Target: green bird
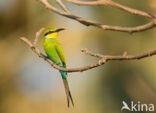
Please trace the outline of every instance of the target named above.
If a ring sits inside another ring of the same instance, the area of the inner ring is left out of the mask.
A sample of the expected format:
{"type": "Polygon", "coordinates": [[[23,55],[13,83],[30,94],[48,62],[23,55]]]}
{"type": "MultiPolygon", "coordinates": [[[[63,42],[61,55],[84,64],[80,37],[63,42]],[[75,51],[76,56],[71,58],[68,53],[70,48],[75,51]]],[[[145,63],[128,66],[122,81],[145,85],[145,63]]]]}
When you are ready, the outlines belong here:
{"type": "MultiPolygon", "coordinates": [[[[54,28],[48,28],[50,29],[46,29],[44,33],[44,40],[43,44],[45,52],[46,52],[47,56],[51,61],[57,65],[59,65],[61,67],[66,68],[66,64],[64,55],[62,46],[61,45],[58,40],[58,33],[63,30],[66,30],[63,28],[58,29],[54,28]]],[[[60,72],[64,85],[65,90],[67,98],[68,108],[70,105],[70,101],[74,107],[74,104],[73,100],[69,87],[67,79],[67,72],[59,70],[61,71],[58,72],[60,72]]]]}

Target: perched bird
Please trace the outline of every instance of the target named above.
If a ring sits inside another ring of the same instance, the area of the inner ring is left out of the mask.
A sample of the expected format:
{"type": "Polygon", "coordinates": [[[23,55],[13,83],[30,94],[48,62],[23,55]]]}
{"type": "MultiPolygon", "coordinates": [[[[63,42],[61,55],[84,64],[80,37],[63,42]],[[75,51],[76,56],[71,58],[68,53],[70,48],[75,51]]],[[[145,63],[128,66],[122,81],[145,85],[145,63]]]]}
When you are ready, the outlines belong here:
{"type": "MultiPolygon", "coordinates": [[[[44,33],[44,40],[43,44],[45,52],[46,52],[47,56],[51,61],[57,65],[59,65],[61,67],[66,68],[66,64],[64,55],[62,46],[61,45],[58,40],[58,33],[63,30],[66,30],[63,28],[58,28],[60,29],[52,28],[48,28],[50,29],[46,29],[44,33]]],[[[67,79],[67,72],[59,70],[61,71],[58,72],[60,72],[64,85],[64,87],[66,92],[68,107],[70,106],[70,101],[74,107],[74,104],[73,100],[69,87],[67,79]]]]}

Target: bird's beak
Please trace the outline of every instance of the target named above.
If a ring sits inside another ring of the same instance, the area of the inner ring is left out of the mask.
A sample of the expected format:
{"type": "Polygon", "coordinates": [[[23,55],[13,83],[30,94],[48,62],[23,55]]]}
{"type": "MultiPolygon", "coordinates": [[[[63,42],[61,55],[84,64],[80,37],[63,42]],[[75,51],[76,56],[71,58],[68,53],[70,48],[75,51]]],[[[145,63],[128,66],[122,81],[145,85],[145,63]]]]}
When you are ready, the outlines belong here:
{"type": "Polygon", "coordinates": [[[60,28],[55,31],[57,32],[59,32],[66,29],[64,28],[60,28]]]}

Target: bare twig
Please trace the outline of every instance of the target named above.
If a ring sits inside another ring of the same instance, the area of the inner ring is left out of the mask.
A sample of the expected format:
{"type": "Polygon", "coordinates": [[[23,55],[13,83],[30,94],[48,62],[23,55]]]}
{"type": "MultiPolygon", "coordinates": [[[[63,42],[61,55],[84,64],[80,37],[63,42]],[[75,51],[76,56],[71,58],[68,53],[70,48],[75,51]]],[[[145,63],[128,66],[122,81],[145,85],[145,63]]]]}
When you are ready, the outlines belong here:
{"type": "Polygon", "coordinates": [[[135,60],[142,59],[148,57],[152,57],[150,56],[156,55],[156,50],[152,50],[147,52],[134,55],[127,55],[127,52],[126,55],[124,51],[124,54],[120,55],[103,55],[94,53],[86,49],[82,49],[81,51],[86,54],[91,56],[96,57],[100,60],[97,61],[97,63],[90,64],[85,66],[74,68],[63,68],[55,64],[49,59],[48,60],[47,56],[40,52],[40,51],[36,46],[37,43],[39,38],[40,37],[42,32],[43,32],[43,28],[41,29],[36,33],[36,36],[34,40],[35,42],[36,40],[35,44],[28,40],[27,38],[23,37],[19,38],[29,47],[30,47],[33,52],[39,57],[43,59],[48,63],[54,68],[58,70],[60,70],[68,72],[81,72],[89,70],[105,64],[106,62],[114,60],[135,60]]]}
{"type": "Polygon", "coordinates": [[[91,56],[103,59],[103,57],[106,61],[111,60],[137,60],[141,59],[155,55],[156,55],[156,50],[146,51],[148,52],[141,53],[134,55],[128,55],[127,52],[123,52],[125,53],[122,55],[103,55],[94,53],[86,49],[85,48],[85,52],[84,49],[82,52],[91,56]]]}
{"type": "Polygon", "coordinates": [[[156,27],[156,23],[152,21],[153,22],[150,22],[146,24],[134,27],[126,27],[116,26],[104,25],[100,26],[103,28],[101,29],[107,30],[116,31],[125,32],[132,33],[145,31],[153,28],[156,27]]]}
{"type": "MultiPolygon", "coordinates": [[[[87,26],[94,26],[105,30],[109,30],[116,31],[133,33],[134,32],[139,32],[147,30],[152,28],[156,26],[156,21],[155,16],[146,12],[134,9],[128,7],[117,3],[112,1],[113,0],[99,0],[95,1],[87,2],[76,0],[70,0],[70,2],[80,5],[108,5],[117,8],[121,9],[129,13],[142,16],[148,18],[152,19],[151,20],[149,23],[142,25],[134,27],[130,27],[114,26],[107,25],[94,22],[84,19],[71,13],[69,10],[61,0],[56,0],[59,5],[63,10],[64,11],[61,11],[52,5],[46,0],[37,0],[40,2],[49,10],[54,12],[58,14],[66,17],[77,21],[87,26]]],[[[36,34],[36,36],[33,42],[29,41],[27,38],[23,37],[19,38],[28,45],[32,50],[34,52],[41,58],[45,60],[47,62],[54,68],[65,71],[70,72],[80,72],[88,70],[105,64],[106,62],[114,60],[134,60],[141,59],[155,55],[156,55],[156,50],[154,50],[139,54],[135,55],[128,55],[127,52],[123,52],[125,53],[121,55],[106,55],[96,54],[86,49],[82,49],[82,52],[91,56],[96,57],[99,59],[96,63],[91,64],[84,66],[76,68],[63,68],[55,64],[49,59],[48,60],[47,56],[40,52],[40,50],[36,47],[38,40],[42,33],[44,29],[45,28],[41,28],[36,34]]]]}
{"type": "Polygon", "coordinates": [[[100,59],[104,57],[103,55],[99,54],[95,54],[87,49],[81,49],[81,52],[91,56],[96,57],[100,59]]]}
{"type": "Polygon", "coordinates": [[[91,1],[87,1],[73,0],[66,0],[69,2],[79,5],[89,6],[93,6],[102,5],[109,6],[120,9],[129,13],[145,17],[152,19],[155,17],[155,16],[149,13],[135,9],[128,7],[118,3],[111,0],[101,0],[91,1]]]}
{"type": "Polygon", "coordinates": [[[40,34],[44,31],[44,28],[41,28],[36,34],[36,36],[34,40],[33,44],[35,47],[37,43],[39,38],[40,38],[40,34]]]}
{"type": "Polygon", "coordinates": [[[49,10],[63,16],[74,20],[79,22],[84,25],[88,26],[92,26],[100,28],[104,30],[106,30],[122,32],[132,33],[139,32],[151,29],[152,28],[156,27],[156,20],[155,16],[149,13],[142,11],[134,9],[128,7],[117,3],[112,1],[113,0],[103,0],[91,1],[87,1],[71,0],[66,0],[79,5],[108,5],[117,8],[121,9],[132,14],[139,15],[148,18],[152,19],[147,23],[142,25],[131,27],[115,26],[114,26],[103,24],[96,22],[91,21],[75,15],[71,13],[67,7],[60,0],[56,0],[65,12],[63,12],[56,8],[52,5],[46,0],[37,0],[43,5],[49,10]]]}
{"type": "Polygon", "coordinates": [[[43,59],[48,63],[54,68],[60,70],[70,72],[80,72],[85,71],[89,69],[94,68],[96,67],[101,65],[102,64],[99,65],[99,63],[92,64],[87,66],[85,66],[78,68],[72,68],[66,69],[68,68],[63,68],[55,64],[49,59],[48,60],[47,56],[40,52],[39,49],[34,46],[27,38],[23,37],[21,37],[20,40],[21,40],[30,47],[31,50],[37,55],[39,55],[37,56],[43,59]]]}
{"type": "Polygon", "coordinates": [[[63,4],[62,0],[56,0],[56,1],[59,5],[66,13],[71,14],[70,10],[63,4]]]}

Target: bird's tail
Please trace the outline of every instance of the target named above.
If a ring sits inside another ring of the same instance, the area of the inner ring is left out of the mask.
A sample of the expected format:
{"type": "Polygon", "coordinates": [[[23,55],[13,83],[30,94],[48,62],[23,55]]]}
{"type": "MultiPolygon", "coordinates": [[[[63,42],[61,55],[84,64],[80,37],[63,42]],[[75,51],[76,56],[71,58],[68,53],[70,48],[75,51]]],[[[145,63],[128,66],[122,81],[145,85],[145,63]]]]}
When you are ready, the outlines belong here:
{"type": "Polygon", "coordinates": [[[70,91],[67,79],[67,73],[62,71],[60,71],[63,79],[64,86],[66,93],[67,99],[68,107],[70,107],[70,101],[74,107],[74,102],[70,91]]]}

